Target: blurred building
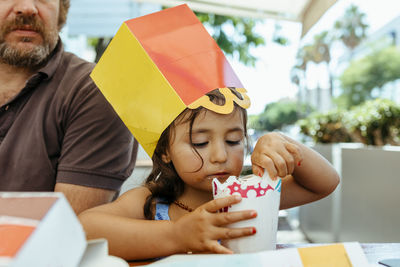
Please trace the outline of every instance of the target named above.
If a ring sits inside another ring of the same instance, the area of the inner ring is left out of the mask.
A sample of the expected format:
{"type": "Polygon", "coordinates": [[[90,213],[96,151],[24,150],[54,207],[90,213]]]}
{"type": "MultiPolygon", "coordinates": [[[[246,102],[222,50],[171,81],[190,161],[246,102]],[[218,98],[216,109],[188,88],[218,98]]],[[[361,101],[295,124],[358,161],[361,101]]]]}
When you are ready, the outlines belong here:
{"type": "MultiPolygon", "coordinates": [[[[333,44],[331,51],[331,56],[340,55],[337,60],[332,57],[331,70],[333,77],[339,77],[349,65],[351,61],[362,58],[376,50],[382,49],[389,46],[394,45],[400,48],[400,16],[398,16],[371,34],[357,47],[352,52],[338,45],[333,44]]],[[[307,66],[306,76],[305,81],[300,81],[299,87],[298,98],[300,102],[309,104],[319,111],[324,112],[329,110],[333,107],[329,90],[328,71],[325,63],[316,64],[311,62],[307,66]]],[[[400,104],[400,79],[395,81],[388,83],[380,90],[376,90],[376,96],[393,100],[400,104]]],[[[340,83],[337,79],[333,79],[333,95],[338,96],[334,93],[340,92],[340,83]]]]}
{"type": "MultiPolygon", "coordinates": [[[[353,52],[352,57],[355,59],[361,58],[369,54],[374,50],[378,50],[390,46],[394,45],[400,49],[400,16],[398,16],[373,33],[356,48],[353,52]]],[[[400,76],[399,79],[395,81],[386,84],[379,93],[379,97],[390,99],[400,104],[400,76]]],[[[347,62],[346,67],[350,58],[350,54],[345,54],[341,61],[347,62]]]]}
{"type": "MultiPolygon", "coordinates": [[[[400,16],[398,16],[373,33],[356,48],[354,52],[354,57],[360,57],[365,55],[370,52],[371,48],[371,44],[375,44],[374,48],[383,48],[391,45],[395,45],[400,47],[400,16]]],[[[344,57],[345,58],[350,56],[347,53],[344,57]]]]}
{"type": "Polygon", "coordinates": [[[161,5],[148,3],[139,3],[128,0],[71,0],[71,4],[66,25],[61,33],[61,37],[64,43],[66,50],[72,52],[85,59],[91,61],[94,59],[95,53],[88,43],[88,38],[94,37],[97,38],[109,38],[113,37],[123,22],[129,19],[161,10],[161,5]]]}

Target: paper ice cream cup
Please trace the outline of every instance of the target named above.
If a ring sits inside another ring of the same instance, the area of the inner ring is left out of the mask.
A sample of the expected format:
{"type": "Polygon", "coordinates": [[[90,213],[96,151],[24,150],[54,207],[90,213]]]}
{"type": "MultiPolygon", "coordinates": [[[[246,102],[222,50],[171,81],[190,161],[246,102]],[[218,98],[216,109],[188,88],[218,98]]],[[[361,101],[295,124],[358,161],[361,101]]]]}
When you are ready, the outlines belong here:
{"type": "Polygon", "coordinates": [[[255,235],[227,240],[222,240],[222,244],[236,253],[246,253],[257,252],[265,250],[274,250],[276,247],[276,240],[281,187],[281,178],[274,181],[268,176],[266,171],[262,177],[251,175],[240,178],[232,176],[228,178],[222,185],[217,178],[213,178],[213,193],[214,199],[220,198],[235,194],[241,195],[243,200],[239,203],[225,208],[222,212],[229,212],[247,210],[254,210],[258,213],[256,218],[231,224],[227,227],[235,228],[250,227],[255,227],[257,231],[255,235]]]}

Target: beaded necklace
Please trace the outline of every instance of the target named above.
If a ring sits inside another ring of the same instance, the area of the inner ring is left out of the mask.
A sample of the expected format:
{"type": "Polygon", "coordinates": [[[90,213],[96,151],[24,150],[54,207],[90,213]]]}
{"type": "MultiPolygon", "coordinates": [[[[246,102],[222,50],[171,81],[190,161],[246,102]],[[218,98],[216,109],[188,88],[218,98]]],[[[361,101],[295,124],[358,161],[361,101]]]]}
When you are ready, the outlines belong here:
{"type": "Polygon", "coordinates": [[[172,202],[180,208],[185,210],[189,212],[191,212],[195,209],[189,207],[181,202],[177,201],[179,200],[174,200],[176,201],[172,202]]]}

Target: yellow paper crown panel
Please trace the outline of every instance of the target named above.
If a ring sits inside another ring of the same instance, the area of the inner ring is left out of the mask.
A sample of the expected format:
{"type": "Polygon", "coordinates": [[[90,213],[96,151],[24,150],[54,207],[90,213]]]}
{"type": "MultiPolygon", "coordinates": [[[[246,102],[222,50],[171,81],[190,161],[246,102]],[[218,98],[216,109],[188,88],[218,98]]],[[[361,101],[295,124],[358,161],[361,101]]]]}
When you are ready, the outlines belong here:
{"type": "Polygon", "coordinates": [[[129,30],[127,26],[123,23],[90,76],[125,124],[145,150],[151,158],[156,144],[162,132],[186,107],[175,91],[170,85],[150,58],[135,37],[129,30]]]}

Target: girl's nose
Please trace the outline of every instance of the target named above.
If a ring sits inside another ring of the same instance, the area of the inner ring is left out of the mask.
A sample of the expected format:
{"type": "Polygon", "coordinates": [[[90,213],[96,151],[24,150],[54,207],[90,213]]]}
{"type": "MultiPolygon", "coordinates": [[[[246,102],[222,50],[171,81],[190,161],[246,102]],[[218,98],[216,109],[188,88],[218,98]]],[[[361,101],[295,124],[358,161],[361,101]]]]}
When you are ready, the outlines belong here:
{"type": "Polygon", "coordinates": [[[227,161],[227,153],[225,145],[223,142],[219,142],[217,143],[212,145],[212,148],[210,157],[210,161],[213,163],[222,163],[227,161]]]}

